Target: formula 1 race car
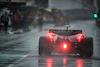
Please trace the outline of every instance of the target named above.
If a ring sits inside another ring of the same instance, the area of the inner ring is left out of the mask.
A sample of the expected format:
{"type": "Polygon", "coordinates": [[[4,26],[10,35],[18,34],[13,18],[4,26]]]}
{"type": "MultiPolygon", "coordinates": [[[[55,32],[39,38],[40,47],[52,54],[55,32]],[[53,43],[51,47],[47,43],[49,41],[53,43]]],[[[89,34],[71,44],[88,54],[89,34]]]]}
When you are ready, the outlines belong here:
{"type": "Polygon", "coordinates": [[[69,27],[67,24],[67,29],[63,30],[61,29],[49,29],[48,36],[41,36],[39,40],[39,51],[38,51],[40,56],[44,54],[47,55],[51,55],[53,53],[69,54],[80,54],[81,57],[87,56],[85,57],[91,57],[93,53],[93,38],[91,37],[84,37],[83,32],[82,34],[82,30],[70,30],[68,29],[69,27]]]}

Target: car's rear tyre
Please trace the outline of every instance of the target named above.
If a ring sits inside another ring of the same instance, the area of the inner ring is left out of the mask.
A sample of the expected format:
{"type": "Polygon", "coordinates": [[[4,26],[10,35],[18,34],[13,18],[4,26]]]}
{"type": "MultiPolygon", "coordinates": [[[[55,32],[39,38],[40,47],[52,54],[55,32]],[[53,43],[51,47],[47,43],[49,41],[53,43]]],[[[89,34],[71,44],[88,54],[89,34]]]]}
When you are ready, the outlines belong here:
{"type": "Polygon", "coordinates": [[[82,57],[86,56],[84,57],[91,57],[93,53],[93,38],[91,37],[85,37],[87,38],[83,38],[80,43],[80,49],[79,53],[80,51],[80,56],[82,57]]]}
{"type": "Polygon", "coordinates": [[[41,38],[40,36],[39,43],[39,47],[38,52],[40,56],[43,55],[50,55],[51,54],[50,43],[49,39],[47,37],[43,36],[41,38]]]}

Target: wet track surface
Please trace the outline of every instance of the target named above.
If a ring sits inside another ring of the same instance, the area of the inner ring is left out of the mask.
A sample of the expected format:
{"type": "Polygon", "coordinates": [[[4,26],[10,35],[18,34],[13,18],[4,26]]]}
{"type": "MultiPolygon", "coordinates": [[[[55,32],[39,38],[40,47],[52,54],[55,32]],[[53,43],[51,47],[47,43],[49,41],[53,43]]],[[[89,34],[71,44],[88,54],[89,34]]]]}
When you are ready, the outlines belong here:
{"type": "MultiPolygon", "coordinates": [[[[40,36],[45,35],[47,34],[47,30],[45,30],[41,32],[36,31],[38,32],[37,33],[31,34],[25,38],[23,38],[25,39],[21,38],[17,41],[19,41],[23,40],[21,39],[26,40],[21,43],[11,48],[5,50],[1,52],[0,53],[0,67],[100,67],[100,60],[93,57],[97,57],[98,55],[98,58],[100,54],[99,51],[100,48],[99,43],[99,31],[96,29],[94,21],[90,20],[87,21],[76,21],[71,23],[71,29],[79,29],[83,30],[83,34],[87,36],[92,36],[94,39],[94,53],[92,58],[82,58],[78,55],[60,55],[44,56],[39,56],[38,53],[38,41],[40,36]]],[[[64,29],[64,26],[58,27],[54,27],[53,25],[49,25],[48,28],[44,28],[44,29],[53,28],[60,28],[64,29]]]]}
{"type": "Polygon", "coordinates": [[[24,61],[18,62],[21,63],[15,66],[16,67],[96,67],[94,66],[99,67],[100,66],[99,62],[100,64],[100,61],[96,60],[94,60],[91,58],[81,58],[78,56],[72,56],[74,55],[66,56],[61,56],[55,55],[57,56],[52,56],[46,57],[48,56],[42,57],[30,56],[23,60],[24,61]],[[31,62],[26,62],[29,61],[31,62]],[[23,62],[25,63],[22,63],[23,62]]]}

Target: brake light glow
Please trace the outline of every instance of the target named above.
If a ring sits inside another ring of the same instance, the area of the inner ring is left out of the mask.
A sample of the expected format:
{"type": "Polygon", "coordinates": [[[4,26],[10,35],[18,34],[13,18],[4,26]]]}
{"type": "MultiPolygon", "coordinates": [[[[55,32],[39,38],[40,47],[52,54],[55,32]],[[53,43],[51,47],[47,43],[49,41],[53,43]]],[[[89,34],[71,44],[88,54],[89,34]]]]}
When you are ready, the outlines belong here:
{"type": "Polygon", "coordinates": [[[37,17],[37,21],[39,18],[40,17],[37,17]]]}
{"type": "Polygon", "coordinates": [[[52,38],[51,32],[50,34],[49,32],[49,37],[52,38]]]}
{"type": "Polygon", "coordinates": [[[81,34],[80,34],[78,39],[80,40],[83,36],[82,32],[81,34]]]}
{"type": "Polygon", "coordinates": [[[65,44],[64,43],[63,48],[67,48],[67,44],[65,44]]]}
{"type": "Polygon", "coordinates": [[[43,18],[44,19],[46,19],[45,15],[43,18]]]}

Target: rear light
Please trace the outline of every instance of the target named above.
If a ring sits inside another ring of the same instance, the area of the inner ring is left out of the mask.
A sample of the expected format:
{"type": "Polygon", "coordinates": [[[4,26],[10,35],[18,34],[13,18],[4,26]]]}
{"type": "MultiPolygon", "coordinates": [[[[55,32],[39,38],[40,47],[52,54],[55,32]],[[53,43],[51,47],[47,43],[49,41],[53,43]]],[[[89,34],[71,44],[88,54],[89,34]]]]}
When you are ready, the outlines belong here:
{"type": "Polygon", "coordinates": [[[49,33],[49,37],[52,38],[52,36],[50,32],[49,33]]]}
{"type": "Polygon", "coordinates": [[[46,19],[45,15],[43,18],[44,19],[46,19]]]}
{"type": "Polygon", "coordinates": [[[37,17],[37,21],[39,18],[40,17],[37,17]]]}
{"type": "Polygon", "coordinates": [[[67,49],[65,48],[67,48],[67,44],[63,44],[63,48],[67,49]]]}
{"type": "Polygon", "coordinates": [[[82,33],[80,33],[78,38],[80,41],[82,37],[84,37],[82,33]]]}

